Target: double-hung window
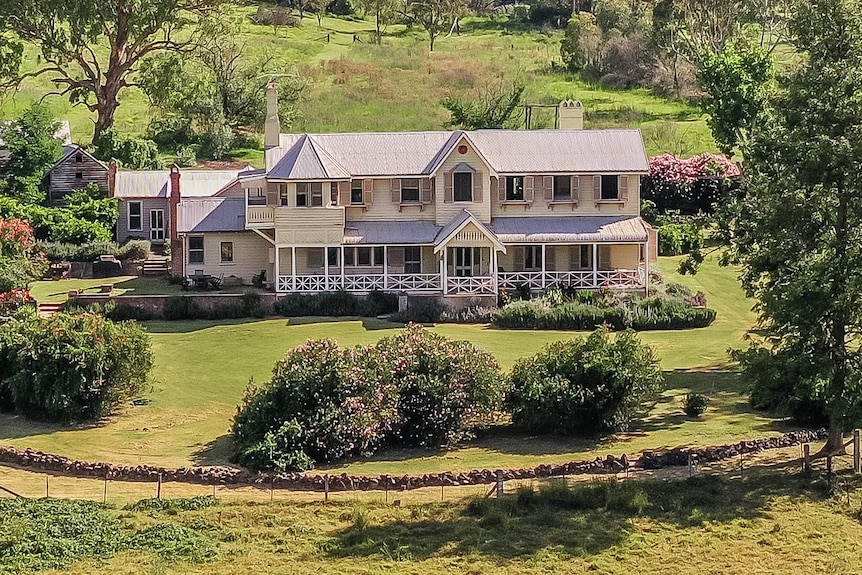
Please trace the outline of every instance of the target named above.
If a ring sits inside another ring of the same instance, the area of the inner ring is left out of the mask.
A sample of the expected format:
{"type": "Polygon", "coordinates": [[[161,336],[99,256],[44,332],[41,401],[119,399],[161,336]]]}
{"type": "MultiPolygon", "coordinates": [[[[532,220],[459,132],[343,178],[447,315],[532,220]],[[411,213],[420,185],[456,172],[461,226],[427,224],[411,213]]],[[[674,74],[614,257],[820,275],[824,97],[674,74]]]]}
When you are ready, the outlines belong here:
{"type": "Polygon", "coordinates": [[[568,201],[572,200],[572,176],[555,176],[553,184],[553,199],[556,201],[568,201]]]}
{"type": "Polygon", "coordinates": [[[248,205],[253,206],[262,206],[266,205],[267,201],[265,190],[262,188],[248,188],[247,191],[248,205]]]}
{"type": "Polygon", "coordinates": [[[195,263],[204,264],[204,240],[203,236],[190,236],[188,246],[188,259],[189,263],[195,263]]]}
{"type": "Polygon", "coordinates": [[[351,180],[351,188],[350,203],[353,205],[364,205],[364,201],[363,180],[351,180]]]}
{"type": "Polygon", "coordinates": [[[404,274],[417,274],[421,273],[421,246],[408,246],[404,248],[404,274]]]}
{"type": "Polygon", "coordinates": [[[281,183],[279,186],[279,205],[284,207],[289,206],[289,189],[287,184],[281,183]]]}
{"type": "Polygon", "coordinates": [[[128,229],[131,231],[142,231],[142,203],[139,201],[132,201],[128,203],[128,229]]]}
{"type": "Polygon", "coordinates": [[[455,172],[453,175],[453,182],[454,202],[473,202],[473,172],[455,172]]]}
{"type": "Polygon", "coordinates": [[[323,205],[322,186],[321,182],[300,182],[296,184],[296,202],[298,207],[319,207],[323,205]]]}
{"type": "Polygon", "coordinates": [[[508,176],[506,179],[506,201],[524,201],[524,176],[508,176]]]}
{"type": "Polygon", "coordinates": [[[233,242],[220,242],[220,263],[231,263],[234,261],[233,250],[233,242]]]}
{"type": "Polygon", "coordinates": [[[619,191],[619,176],[615,175],[601,175],[601,200],[620,200],[619,191]]]}
{"type": "Polygon", "coordinates": [[[344,253],[344,262],[345,266],[360,267],[382,266],[384,258],[383,247],[381,246],[373,247],[358,246],[345,248],[344,253]]]}
{"type": "Polygon", "coordinates": [[[525,246],[524,255],[524,270],[540,270],[542,267],[542,246],[525,246]]]}
{"type": "Polygon", "coordinates": [[[414,204],[420,202],[420,182],[418,178],[401,178],[401,204],[414,204]]]}

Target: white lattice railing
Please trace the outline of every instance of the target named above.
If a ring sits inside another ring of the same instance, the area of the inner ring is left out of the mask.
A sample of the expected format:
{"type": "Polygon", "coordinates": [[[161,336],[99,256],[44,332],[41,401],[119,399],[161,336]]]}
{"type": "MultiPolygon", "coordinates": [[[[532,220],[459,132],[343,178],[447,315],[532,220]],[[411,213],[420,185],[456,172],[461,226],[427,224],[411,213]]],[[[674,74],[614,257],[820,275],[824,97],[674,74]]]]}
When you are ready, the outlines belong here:
{"type": "Polygon", "coordinates": [[[274,223],[274,208],[266,206],[248,206],[247,215],[247,223],[249,224],[274,223]]]}
{"type": "Polygon", "coordinates": [[[607,288],[616,289],[637,288],[645,286],[644,268],[632,270],[586,271],[548,271],[544,273],[540,272],[499,272],[498,277],[500,289],[515,289],[524,284],[533,290],[538,290],[553,286],[571,287],[577,289],[588,289],[607,288]]]}
{"type": "Polygon", "coordinates": [[[494,278],[490,276],[480,276],[478,277],[448,277],[446,283],[446,294],[495,294],[494,278]]]}
{"type": "Polygon", "coordinates": [[[437,291],[441,289],[440,275],[436,274],[396,274],[387,276],[386,280],[386,289],[393,290],[416,291],[437,291]]]}

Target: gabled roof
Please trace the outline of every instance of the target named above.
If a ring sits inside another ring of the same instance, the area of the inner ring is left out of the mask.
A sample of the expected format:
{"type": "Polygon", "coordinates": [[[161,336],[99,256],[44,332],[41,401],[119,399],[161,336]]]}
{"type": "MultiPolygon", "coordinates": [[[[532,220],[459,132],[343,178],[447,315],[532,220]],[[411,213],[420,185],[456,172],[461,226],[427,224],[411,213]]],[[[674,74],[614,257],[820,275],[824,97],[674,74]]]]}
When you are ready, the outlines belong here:
{"type": "Polygon", "coordinates": [[[350,179],[351,175],[347,170],[324,149],[317,145],[309,135],[302,135],[272,169],[269,173],[269,179],[298,180],[339,180],[350,179]]]}
{"type": "Polygon", "coordinates": [[[589,242],[642,242],[648,240],[648,233],[643,220],[639,217],[625,216],[580,216],[576,217],[495,217],[490,226],[500,241],[508,244],[517,243],[566,243],[589,242]]]}
{"type": "MultiPolygon", "coordinates": [[[[167,198],[170,194],[170,172],[166,170],[121,171],[116,172],[114,196],[124,198],[167,198]]],[[[227,184],[236,179],[238,174],[243,172],[235,170],[186,170],[180,172],[180,193],[182,197],[210,197],[222,190],[227,184]]]]}
{"type": "Polygon", "coordinates": [[[272,167],[268,177],[276,179],[340,179],[370,177],[408,177],[434,174],[462,140],[466,141],[493,171],[503,174],[649,173],[649,165],[640,130],[491,130],[440,132],[298,134],[281,134],[281,146],[266,151],[267,165],[272,167]]]}
{"type": "Polygon", "coordinates": [[[78,144],[63,145],[63,156],[52,166],[51,170],[52,170],[69,159],[73,154],[80,153],[89,158],[100,165],[106,170],[109,169],[105,163],[98,159],[78,144]]]}
{"type": "Polygon", "coordinates": [[[496,235],[483,224],[468,210],[464,209],[458,214],[438,232],[434,242],[435,246],[434,253],[438,253],[442,251],[451,240],[462,230],[471,223],[480,230],[499,251],[506,253],[506,247],[499,240],[496,235]]]}
{"type": "Polygon", "coordinates": [[[177,231],[183,233],[221,232],[243,231],[245,227],[245,200],[240,198],[198,198],[194,199],[183,200],[178,204],[177,215],[178,222],[177,231]]]}

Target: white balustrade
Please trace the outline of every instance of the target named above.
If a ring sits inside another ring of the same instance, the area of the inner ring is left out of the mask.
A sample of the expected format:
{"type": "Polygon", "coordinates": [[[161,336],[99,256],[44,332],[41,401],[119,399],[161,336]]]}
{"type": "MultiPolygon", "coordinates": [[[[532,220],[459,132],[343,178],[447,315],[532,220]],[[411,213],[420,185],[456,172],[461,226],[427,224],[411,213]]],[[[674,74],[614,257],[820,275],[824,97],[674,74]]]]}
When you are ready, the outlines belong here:
{"type": "Polygon", "coordinates": [[[248,206],[247,213],[247,224],[257,224],[274,223],[274,208],[270,206],[248,206]]]}
{"type": "Polygon", "coordinates": [[[441,288],[440,276],[437,274],[395,274],[387,276],[386,289],[400,291],[439,291],[441,288]]]}
{"type": "Polygon", "coordinates": [[[490,276],[475,276],[473,277],[447,277],[446,289],[448,294],[495,294],[495,285],[494,278],[490,276]]]}

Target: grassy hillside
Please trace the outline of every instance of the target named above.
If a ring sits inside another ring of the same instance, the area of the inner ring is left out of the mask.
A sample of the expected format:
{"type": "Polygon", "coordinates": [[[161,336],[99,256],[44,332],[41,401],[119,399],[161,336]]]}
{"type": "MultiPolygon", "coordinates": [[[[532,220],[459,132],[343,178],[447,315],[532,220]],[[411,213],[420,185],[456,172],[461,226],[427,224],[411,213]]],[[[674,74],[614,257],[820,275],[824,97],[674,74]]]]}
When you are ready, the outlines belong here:
{"type": "MultiPolygon", "coordinates": [[[[317,132],[348,131],[426,130],[442,128],[449,115],[439,101],[448,94],[476,97],[491,86],[519,81],[526,85],[525,101],[535,104],[554,104],[564,98],[578,98],[586,104],[586,128],[642,127],[650,155],[671,152],[687,155],[716,149],[699,109],[685,103],[658,98],[645,90],[615,90],[582,81],[578,76],[558,71],[560,31],[548,34],[510,24],[505,17],[465,19],[461,35],[439,38],[434,53],[428,53],[426,33],[418,28],[407,30],[402,26],[391,26],[381,47],[369,42],[373,22],[360,19],[324,18],[320,27],[314,17],[304,19],[300,28],[281,27],[276,35],[271,27],[253,24],[249,17],[255,8],[237,8],[233,16],[238,30],[236,37],[250,56],[273,56],[279,70],[300,75],[309,82],[293,130],[317,132]],[[355,33],[361,41],[352,41],[355,33]]],[[[117,125],[122,131],[144,135],[150,116],[147,99],[138,89],[127,89],[122,95],[122,104],[117,113],[117,125]]],[[[76,140],[87,143],[93,135],[93,117],[84,107],[71,107],[66,100],[51,96],[46,100],[58,118],[70,119],[76,140]]],[[[0,117],[11,117],[54,88],[47,76],[26,81],[18,94],[0,101],[0,117]]],[[[551,112],[535,112],[534,127],[552,127],[551,112]]],[[[37,55],[33,49],[27,51],[25,68],[31,70],[37,66],[37,55]]],[[[241,157],[260,164],[261,153],[245,153],[241,157]]]]}

